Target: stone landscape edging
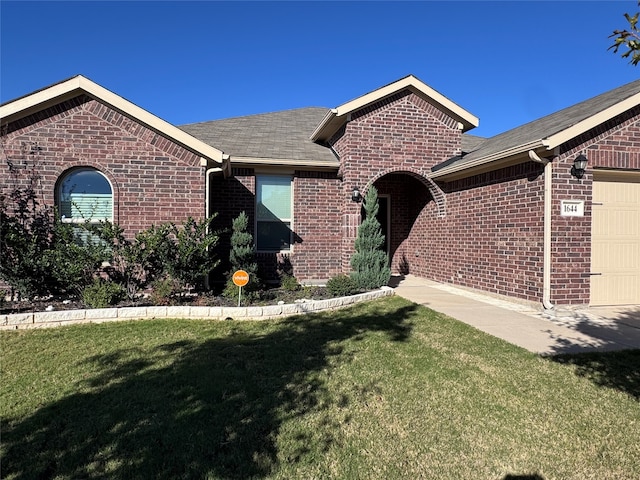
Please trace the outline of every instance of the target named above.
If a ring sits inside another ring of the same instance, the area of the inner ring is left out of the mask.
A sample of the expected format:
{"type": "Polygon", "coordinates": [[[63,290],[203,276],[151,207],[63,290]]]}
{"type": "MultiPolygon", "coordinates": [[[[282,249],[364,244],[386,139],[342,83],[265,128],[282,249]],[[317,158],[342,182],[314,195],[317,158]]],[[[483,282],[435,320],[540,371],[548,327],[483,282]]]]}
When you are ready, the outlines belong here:
{"type": "Polygon", "coordinates": [[[322,300],[312,300],[291,304],[241,307],[203,306],[153,306],[108,308],[77,310],[64,310],[45,312],[35,312],[0,315],[0,330],[6,330],[44,328],[77,324],[148,319],[177,318],[186,319],[233,320],[256,320],[278,318],[315,312],[339,309],[355,304],[395,294],[391,287],[382,287],[378,290],[345,297],[339,297],[322,300]]]}

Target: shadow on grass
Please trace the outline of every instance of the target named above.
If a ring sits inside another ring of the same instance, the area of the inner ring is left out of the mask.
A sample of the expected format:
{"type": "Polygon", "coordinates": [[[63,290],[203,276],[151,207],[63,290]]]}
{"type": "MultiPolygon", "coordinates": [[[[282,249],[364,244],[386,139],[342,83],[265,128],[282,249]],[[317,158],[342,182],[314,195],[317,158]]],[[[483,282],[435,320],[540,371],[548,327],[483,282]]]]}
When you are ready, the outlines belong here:
{"type": "Polygon", "coordinates": [[[571,338],[558,338],[554,348],[555,354],[548,357],[556,362],[574,366],[577,375],[587,378],[597,385],[618,390],[628,394],[635,398],[640,400],[640,350],[636,348],[640,343],[640,309],[629,309],[603,319],[599,319],[586,314],[579,316],[571,328],[576,331],[587,335],[593,339],[594,344],[585,344],[571,338]]]}
{"type": "Polygon", "coordinates": [[[40,408],[27,418],[3,420],[3,476],[19,479],[38,478],[133,478],[137,479],[260,478],[274,472],[280,463],[310,462],[335,442],[339,426],[336,418],[326,414],[325,422],[336,422],[320,432],[312,427],[285,434],[289,442],[284,450],[279,447],[281,428],[288,419],[346,406],[350,399],[346,397],[334,398],[328,390],[323,376],[337,362],[349,362],[352,349],[370,333],[386,335],[391,341],[404,341],[411,332],[411,316],[416,307],[402,302],[386,302],[378,310],[372,305],[321,315],[293,318],[262,334],[249,334],[242,328],[233,329],[231,334],[208,340],[184,340],[163,345],[150,352],[123,349],[89,359],[100,367],[100,374],[86,380],[87,392],[72,394],[40,408]]]}
{"type": "Polygon", "coordinates": [[[628,394],[640,401],[640,350],[626,350],[613,352],[595,352],[579,354],[569,354],[550,357],[555,362],[574,366],[577,375],[587,378],[599,386],[615,389],[628,394]]]}
{"type": "Polygon", "coordinates": [[[577,312],[571,315],[572,319],[569,328],[582,335],[567,335],[559,336],[551,331],[547,331],[555,342],[552,348],[555,355],[583,353],[598,351],[615,351],[629,349],[636,349],[640,347],[640,308],[628,308],[621,311],[601,311],[596,307],[582,312],[577,312]]]}

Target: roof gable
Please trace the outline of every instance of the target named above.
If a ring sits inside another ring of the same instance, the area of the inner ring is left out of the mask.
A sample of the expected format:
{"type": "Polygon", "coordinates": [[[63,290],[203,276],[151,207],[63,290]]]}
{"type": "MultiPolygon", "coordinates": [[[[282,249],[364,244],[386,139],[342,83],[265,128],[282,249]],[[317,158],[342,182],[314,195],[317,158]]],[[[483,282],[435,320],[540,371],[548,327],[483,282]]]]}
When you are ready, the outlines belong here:
{"type": "Polygon", "coordinates": [[[433,168],[433,178],[442,178],[455,174],[462,175],[464,171],[481,167],[485,168],[492,163],[519,156],[526,159],[529,150],[535,150],[543,156],[545,151],[549,152],[561,145],[597,126],[602,124],[640,104],[640,79],[602,94],[490,138],[476,145],[474,149],[464,156],[448,160],[433,168]]]}
{"type": "Polygon", "coordinates": [[[354,112],[404,90],[410,91],[458,121],[462,130],[466,131],[478,126],[479,119],[456,104],[412,75],[408,76],[361,96],[327,112],[326,116],[311,135],[311,140],[319,142],[326,141],[348,121],[350,114],[354,112]]]}
{"type": "Polygon", "coordinates": [[[117,110],[136,121],[147,126],[180,145],[208,160],[221,165],[226,158],[223,152],[203,142],[123,98],[93,82],[82,75],[79,75],[71,78],[6,103],[0,106],[0,120],[3,125],[22,118],[68,99],[73,98],[81,94],[85,94],[117,110]]]}

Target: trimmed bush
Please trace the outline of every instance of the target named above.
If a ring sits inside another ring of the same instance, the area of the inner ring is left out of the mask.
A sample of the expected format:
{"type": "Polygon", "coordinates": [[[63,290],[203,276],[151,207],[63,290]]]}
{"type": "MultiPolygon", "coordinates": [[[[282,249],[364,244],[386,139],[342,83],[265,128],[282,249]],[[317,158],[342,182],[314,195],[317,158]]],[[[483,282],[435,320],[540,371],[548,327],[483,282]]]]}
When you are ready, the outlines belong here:
{"type": "Polygon", "coordinates": [[[363,206],[365,213],[365,217],[358,229],[358,233],[355,243],[355,252],[351,259],[351,265],[354,270],[351,275],[357,287],[366,290],[376,289],[388,283],[391,273],[387,255],[383,248],[385,238],[382,233],[380,224],[376,217],[379,210],[377,190],[372,185],[366,193],[363,206]]]}
{"type": "Polygon", "coordinates": [[[95,279],[92,284],[86,287],[82,292],[82,298],[84,303],[91,308],[104,308],[116,304],[125,298],[125,289],[119,284],[111,281],[107,281],[100,279],[95,279]]]}
{"type": "Polygon", "coordinates": [[[343,274],[341,274],[333,277],[327,281],[326,289],[333,295],[336,296],[347,296],[352,295],[358,292],[358,288],[357,286],[351,277],[343,274]]]}
{"type": "Polygon", "coordinates": [[[292,292],[300,290],[300,285],[297,279],[292,275],[288,275],[286,274],[281,276],[281,289],[292,292]]]}

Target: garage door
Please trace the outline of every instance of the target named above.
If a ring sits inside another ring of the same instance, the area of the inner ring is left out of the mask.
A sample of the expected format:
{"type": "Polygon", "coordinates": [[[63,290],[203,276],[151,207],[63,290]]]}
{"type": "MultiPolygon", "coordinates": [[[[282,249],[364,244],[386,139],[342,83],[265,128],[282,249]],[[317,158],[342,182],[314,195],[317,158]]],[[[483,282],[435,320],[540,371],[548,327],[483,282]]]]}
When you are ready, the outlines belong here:
{"type": "Polygon", "coordinates": [[[640,304],[640,175],[628,173],[610,173],[600,172],[594,174],[593,192],[592,247],[591,305],[613,305],[640,304]]]}

